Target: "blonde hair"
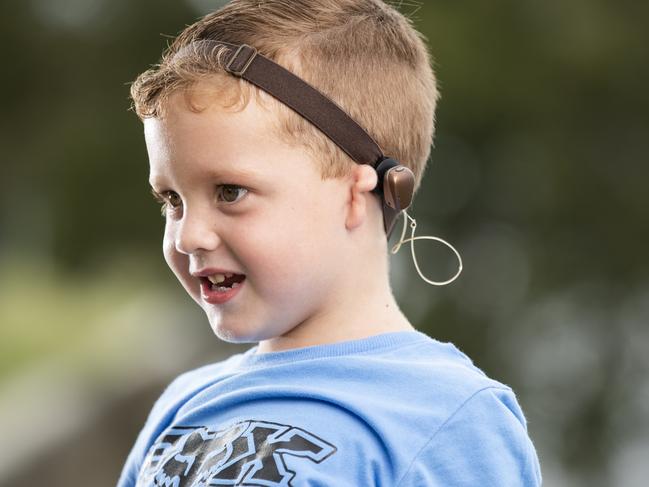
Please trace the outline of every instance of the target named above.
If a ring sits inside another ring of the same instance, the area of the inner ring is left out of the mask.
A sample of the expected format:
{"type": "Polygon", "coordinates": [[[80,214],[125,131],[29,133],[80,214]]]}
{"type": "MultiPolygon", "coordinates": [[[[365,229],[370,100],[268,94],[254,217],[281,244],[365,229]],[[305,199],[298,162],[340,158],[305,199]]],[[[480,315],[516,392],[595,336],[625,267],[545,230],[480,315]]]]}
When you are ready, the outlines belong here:
{"type": "Polygon", "coordinates": [[[290,145],[301,145],[319,162],[322,179],[337,178],[348,175],[355,162],[318,129],[291,109],[245,80],[230,75],[223,69],[222,49],[200,50],[198,41],[207,39],[254,46],[263,55],[282,65],[333,100],[370,134],[386,155],[394,158],[411,169],[415,176],[415,193],[419,187],[433,143],[435,109],[439,94],[425,37],[412,26],[411,20],[381,0],[232,0],[222,8],[203,17],[183,30],[163,53],[161,62],[139,75],[131,85],[132,107],[140,118],[163,117],[165,101],[177,89],[184,89],[187,101],[199,85],[207,84],[224,108],[244,109],[252,96],[262,105],[270,104],[277,116],[276,136],[290,145]]]}

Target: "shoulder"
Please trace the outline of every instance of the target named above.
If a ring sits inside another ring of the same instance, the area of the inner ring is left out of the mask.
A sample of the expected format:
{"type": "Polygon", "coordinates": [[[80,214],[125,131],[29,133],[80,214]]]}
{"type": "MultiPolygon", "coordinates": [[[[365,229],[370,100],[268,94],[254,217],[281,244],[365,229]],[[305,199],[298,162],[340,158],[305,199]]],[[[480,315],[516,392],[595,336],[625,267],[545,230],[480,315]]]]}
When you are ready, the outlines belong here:
{"type": "Polygon", "coordinates": [[[377,387],[389,388],[391,400],[383,416],[383,423],[393,422],[399,437],[408,440],[400,444],[407,449],[398,485],[402,487],[419,485],[490,486],[538,486],[541,482],[540,468],[535,449],[528,435],[526,419],[511,387],[486,375],[469,357],[452,344],[430,339],[389,353],[379,358],[382,379],[377,387]]]}
{"type": "Polygon", "coordinates": [[[437,341],[422,334],[425,338],[409,346],[389,351],[379,356],[358,357],[359,363],[362,369],[372,369],[372,374],[381,379],[368,382],[384,389],[388,383],[392,389],[400,392],[399,396],[411,403],[421,403],[427,406],[425,413],[435,414],[439,425],[445,420],[470,398],[480,391],[491,388],[511,392],[511,387],[486,375],[471,359],[452,343],[437,341]]]}
{"type": "Polygon", "coordinates": [[[210,385],[228,376],[232,367],[242,354],[235,354],[221,361],[200,366],[181,373],[168,383],[153,404],[142,431],[149,434],[149,442],[171,421],[181,406],[196,394],[210,385]]]}
{"type": "Polygon", "coordinates": [[[495,486],[504,485],[534,487],[541,485],[541,475],[539,461],[534,447],[528,435],[526,420],[513,392],[509,387],[489,386],[476,391],[460,404],[432,434],[429,440],[418,452],[398,485],[402,487],[414,485],[495,486]]]}
{"type": "Polygon", "coordinates": [[[244,354],[239,353],[230,356],[220,361],[202,365],[181,373],[168,383],[155,404],[160,407],[167,405],[171,402],[191,397],[202,389],[236,373],[236,367],[239,361],[244,354]]]}
{"type": "Polygon", "coordinates": [[[182,373],[174,378],[165,388],[155,401],[142,428],[139,433],[126,461],[118,483],[119,487],[135,484],[146,455],[155,441],[173,421],[179,407],[189,398],[193,396],[196,392],[205,388],[208,383],[226,374],[231,364],[238,359],[238,355],[234,355],[227,359],[216,363],[201,366],[182,373]]]}

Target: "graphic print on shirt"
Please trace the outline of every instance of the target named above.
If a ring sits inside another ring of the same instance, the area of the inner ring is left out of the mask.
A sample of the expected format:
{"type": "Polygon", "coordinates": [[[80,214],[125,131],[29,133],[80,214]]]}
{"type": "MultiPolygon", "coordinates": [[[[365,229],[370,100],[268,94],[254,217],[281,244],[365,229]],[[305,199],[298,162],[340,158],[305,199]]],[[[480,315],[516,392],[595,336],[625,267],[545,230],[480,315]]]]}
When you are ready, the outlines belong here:
{"type": "Polygon", "coordinates": [[[176,426],[171,428],[151,447],[140,472],[137,487],[163,486],[168,487],[199,487],[233,485],[239,486],[290,487],[295,476],[299,481],[299,472],[288,470],[284,460],[285,456],[301,457],[306,461],[320,463],[335,453],[338,448],[305,430],[294,426],[255,420],[247,420],[233,425],[223,430],[214,431],[205,426],[176,426]]]}

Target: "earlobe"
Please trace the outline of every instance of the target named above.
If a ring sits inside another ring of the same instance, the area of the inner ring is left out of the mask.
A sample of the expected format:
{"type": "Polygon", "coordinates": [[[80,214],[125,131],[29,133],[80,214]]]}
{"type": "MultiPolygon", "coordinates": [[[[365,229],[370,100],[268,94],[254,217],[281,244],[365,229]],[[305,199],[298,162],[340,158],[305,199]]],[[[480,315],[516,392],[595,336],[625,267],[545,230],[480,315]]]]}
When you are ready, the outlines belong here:
{"type": "Polygon", "coordinates": [[[368,210],[367,198],[373,196],[369,193],[376,187],[377,181],[377,175],[375,170],[371,166],[363,164],[355,167],[352,176],[354,181],[350,189],[350,198],[346,223],[346,229],[351,230],[357,227],[367,218],[368,210]]]}

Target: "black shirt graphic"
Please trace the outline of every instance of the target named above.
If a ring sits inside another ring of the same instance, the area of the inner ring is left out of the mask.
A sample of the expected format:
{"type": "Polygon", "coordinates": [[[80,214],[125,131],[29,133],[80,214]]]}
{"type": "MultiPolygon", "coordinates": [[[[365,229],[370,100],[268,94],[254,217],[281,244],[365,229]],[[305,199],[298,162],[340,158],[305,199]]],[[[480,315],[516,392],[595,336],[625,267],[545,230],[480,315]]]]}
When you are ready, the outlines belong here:
{"type": "Polygon", "coordinates": [[[256,420],[247,420],[233,425],[223,430],[213,431],[204,426],[177,426],[172,428],[152,446],[143,466],[137,487],[159,486],[172,487],[241,486],[290,487],[294,478],[299,478],[299,472],[288,470],[283,458],[288,455],[302,458],[306,461],[320,463],[336,452],[336,447],[307,431],[293,426],[256,420]]]}

